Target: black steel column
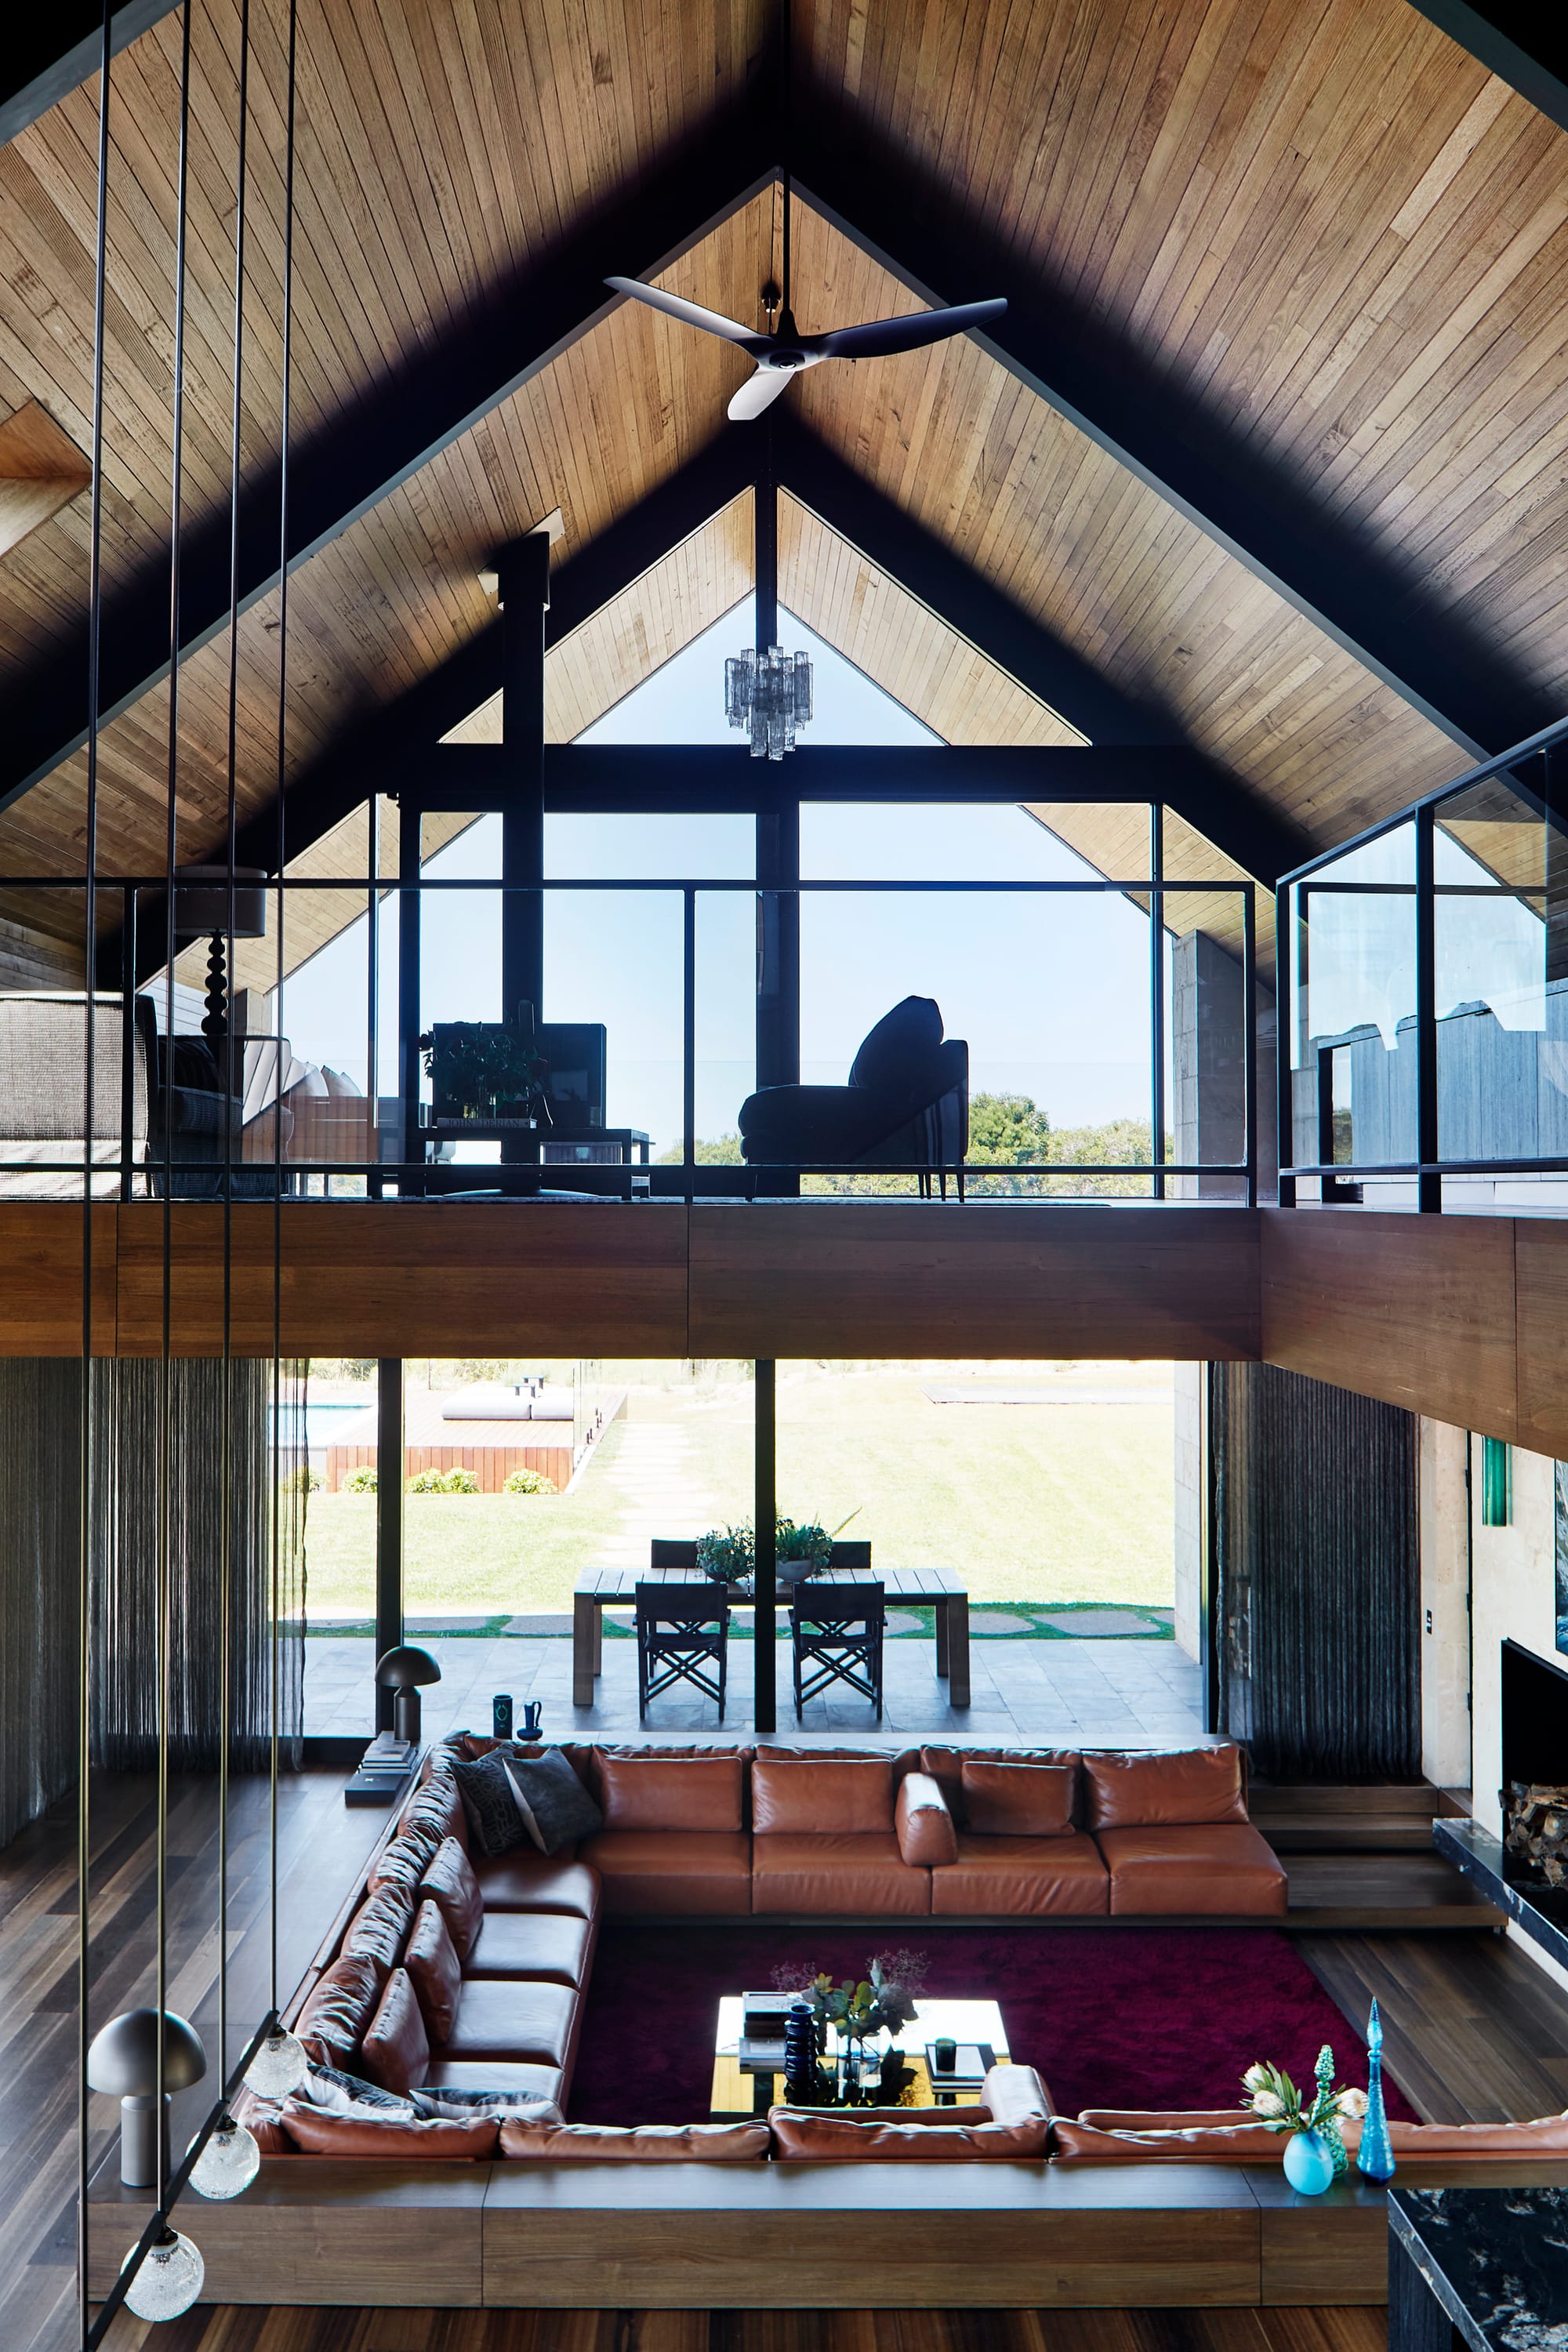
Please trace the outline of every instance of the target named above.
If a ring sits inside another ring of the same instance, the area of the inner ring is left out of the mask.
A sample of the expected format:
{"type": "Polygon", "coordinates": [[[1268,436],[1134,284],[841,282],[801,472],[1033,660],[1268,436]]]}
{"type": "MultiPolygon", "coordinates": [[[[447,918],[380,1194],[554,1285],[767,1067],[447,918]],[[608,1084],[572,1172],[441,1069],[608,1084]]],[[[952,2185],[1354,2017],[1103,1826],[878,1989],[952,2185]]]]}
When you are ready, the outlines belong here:
{"type": "Polygon", "coordinates": [[[1442,1208],[1442,1178],[1424,1169],[1439,1157],[1438,1068],[1436,1008],[1436,916],[1434,859],[1435,810],[1429,803],[1415,811],[1415,949],[1417,1069],[1416,1077],[1416,1156],[1424,1170],[1417,1178],[1417,1208],[1423,1212],[1437,1212],[1442,1208]]]}
{"type": "MultiPolygon", "coordinates": [[[[502,914],[502,1007],[504,1019],[515,1020],[520,1003],[531,1005],[536,1022],[543,1017],[543,792],[545,616],[549,604],[549,538],[542,529],[510,543],[496,558],[502,620],[502,733],[507,787],[502,811],[502,879],[507,887],[502,914]]],[[[537,1158],[537,1145],[502,1144],[502,1160],[537,1158]]]]}
{"type": "MultiPolygon", "coordinates": [[[[420,1030],[420,899],[418,887],[421,874],[422,815],[412,793],[405,791],[399,798],[399,878],[412,887],[398,891],[398,1008],[399,1085],[402,1105],[399,1158],[407,1164],[423,1160],[424,1154],[418,1124],[421,1068],[418,1044],[420,1030]]],[[[419,1179],[400,1179],[399,1191],[424,1190],[419,1179]]]]}
{"type": "Polygon", "coordinates": [[[1152,1181],[1152,1196],[1156,1202],[1165,1199],[1164,1160],[1165,1156],[1164,982],[1164,942],[1163,894],[1160,887],[1163,874],[1163,807],[1159,801],[1150,803],[1149,853],[1152,887],[1150,896],[1151,950],[1151,1160],[1154,1171],[1152,1181]]]}
{"type": "Polygon", "coordinates": [[[1293,1066],[1296,1029],[1292,988],[1292,891],[1289,885],[1279,885],[1275,895],[1276,980],[1276,1068],[1278,1203],[1281,1208],[1297,1206],[1297,1181],[1294,1172],[1294,1127],[1293,1066]]]}
{"type": "Polygon", "coordinates": [[[772,1734],[776,1730],[775,1388],[775,1363],[770,1359],[754,1362],[754,1499],[755,1561],[754,1568],[753,1717],[755,1732],[772,1734]]]}
{"type": "MultiPolygon", "coordinates": [[[[756,1036],[756,1087],[798,1084],[800,1073],[799,1028],[799,796],[777,784],[758,813],[756,842],[758,899],[756,1036]]],[[[777,492],[773,470],[771,424],[754,493],[755,649],[760,656],[777,641],[777,492]]],[[[766,1190],[776,1194],[798,1194],[798,1177],[766,1179],[766,1190]]],[[[773,779],[781,779],[787,762],[767,764],[773,779]]]]}
{"type": "MultiPolygon", "coordinates": [[[[378,1360],[375,1653],[377,1658],[402,1643],[404,1633],[404,1467],[405,1456],[404,1364],[401,1359],[378,1360]]],[[[392,1729],[394,1692],[376,1686],[376,1731],[392,1729]]]]}

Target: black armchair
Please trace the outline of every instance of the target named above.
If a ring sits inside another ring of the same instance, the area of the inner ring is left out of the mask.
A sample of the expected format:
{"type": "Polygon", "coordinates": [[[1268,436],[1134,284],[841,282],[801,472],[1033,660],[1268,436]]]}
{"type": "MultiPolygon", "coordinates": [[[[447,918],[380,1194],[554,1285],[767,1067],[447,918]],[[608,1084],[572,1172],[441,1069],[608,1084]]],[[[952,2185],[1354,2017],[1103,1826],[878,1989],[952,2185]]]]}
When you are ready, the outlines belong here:
{"type": "Polygon", "coordinates": [[[955,1170],[960,1200],[963,1197],[963,1164],[968,1143],[969,1076],[967,1043],[943,1037],[942,1012],[933,1000],[908,996],[867,1034],[857,1054],[846,1086],[783,1086],[761,1089],[743,1103],[739,1118],[742,1157],[750,1164],[852,1166],[882,1163],[910,1166],[920,1171],[921,1193],[929,1193],[931,1174],[939,1175],[945,1197],[947,1170],[955,1170]]]}

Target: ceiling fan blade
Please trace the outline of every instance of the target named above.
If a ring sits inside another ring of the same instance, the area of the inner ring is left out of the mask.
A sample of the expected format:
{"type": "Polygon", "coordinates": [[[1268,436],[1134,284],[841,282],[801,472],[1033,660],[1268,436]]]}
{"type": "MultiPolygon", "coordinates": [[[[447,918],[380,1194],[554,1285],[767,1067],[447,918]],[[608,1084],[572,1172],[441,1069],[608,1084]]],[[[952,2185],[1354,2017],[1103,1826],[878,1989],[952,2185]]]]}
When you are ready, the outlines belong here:
{"type": "Polygon", "coordinates": [[[916,349],[977,327],[1002,315],[1008,306],[1005,298],[931,310],[829,331],[819,338],[826,357],[856,359],[895,354],[916,349]]]}
{"type": "Polygon", "coordinates": [[[728,415],[731,421],[751,421],[760,416],[787,386],[795,370],[759,366],[733,395],[728,405],[728,415]]]}
{"type": "Polygon", "coordinates": [[[680,321],[755,352],[766,347],[768,340],[734,320],[698,304],[632,278],[613,276],[603,281],[617,292],[654,308],[680,321]]]}

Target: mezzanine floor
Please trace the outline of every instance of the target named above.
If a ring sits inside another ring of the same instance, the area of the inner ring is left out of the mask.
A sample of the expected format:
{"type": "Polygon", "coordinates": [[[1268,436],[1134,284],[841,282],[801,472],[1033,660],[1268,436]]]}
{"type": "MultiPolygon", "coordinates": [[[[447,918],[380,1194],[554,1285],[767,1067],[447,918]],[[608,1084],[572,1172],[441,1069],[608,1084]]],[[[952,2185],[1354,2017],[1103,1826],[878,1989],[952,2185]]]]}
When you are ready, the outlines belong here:
{"type": "MultiPolygon", "coordinates": [[[[0,2205],[9,2224],[0,2247],[0,2339],[6,2352],[68,2352],[77,2341],[74,2295],[77,2036],[75,1816],[67,1798],[0,1853],[0,2205]]],[[[1556,2111],[1568,2095],[1568,1995],[1509,1942],[1486,1932],[1304,1935],[1300,1948],[1350,2018],[1361,2018],[1375,1990],[1385,2020],[1391,2066],[1423,2116],[1478,2121],[1556,2111]]],[[[647,2346],[654,2352],[721,2344],[741,2352],[937,2352],[1000,2345],[1035,2352],[1043,2325],[1026,2313],[834,2315],[282,2313],[195,2314],[156,2336],[175,2352],[547,2352],[647,2346]]],[[[92,2025],[153,1998],[153,1788],[145,1777],[103,1776],[94,1783],[90,1999],[92,2025]]],[[[286,1777],[279,1803],[280,1988],[286,1997],[334,1922],[386,1815],[343,1807],[341,1770],[286,1777]]],[[[1378,2352],[1383,2315],[1238,2312],[1201,2315],[1052,2314],[1051,2352],[1378,2352]]],[[[169,1839],[169,2003],[197,2023],[215,2056],[216,1784],[184,1777],[174,1782],[169,1839]]],[[[265,1781],[243,1777],[231,1789],[230,1987],[234,2041],[267,2008],[267,1814],[265,1781]]],[[[90,2120],[94,2162],[110,2147],[116,2121],[113,2101],[95,2097],[90,2120]]],[[[185,2095],[176,2108],[175,2144],[205,2110],[205,2088],[185,2095]]],[[[111,2333],[111,2352],[152,2341],[127,2317],[111,2333]]],[[[1421,1857],[1362,1855],[1356,1861],[1395,1875],[1421,1857]]],[[[1289,1869],[1321,1869],[1333,1856],[1290,1856],[1289,1869]]]]}

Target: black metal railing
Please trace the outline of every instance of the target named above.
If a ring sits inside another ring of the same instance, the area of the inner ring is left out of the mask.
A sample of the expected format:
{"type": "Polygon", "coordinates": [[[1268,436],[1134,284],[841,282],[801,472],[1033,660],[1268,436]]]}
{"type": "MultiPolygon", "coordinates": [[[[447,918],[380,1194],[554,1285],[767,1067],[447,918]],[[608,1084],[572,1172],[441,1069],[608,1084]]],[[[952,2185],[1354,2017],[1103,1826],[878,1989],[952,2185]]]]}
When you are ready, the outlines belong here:
{"type": "MultiPolygon", "coordinates": [[[[166,1134],[162,1149],[139,1150],[135,1136],[137,997],[168,1004],[168,969],[140,983],[140,940],[151,938],[161,954],[167,933],[165,876],[100,876],[96,887],[100,908],[120,899],[119,985],[91,991],[87,1023],[89,1053],[98,1022],[118,1017],[121,1025],[119,1147],[0,1162],[0,1198],[6,1175],[81,1176],[89,1160],[93,1182],[116,1176],[121,1200],[163,1179],[182,1193],[205,1185],[209,1198],[317,1197],[347,1181],[375,1197],[471,1191],[535,1194],[558,1165],[574,1190],[684,1199],[768,1192],[805,1175],[1073,1179],[1147,1178],[1151,1198],[1163,1200],[1171,1179],[1232,1179],[1237,1199],[1255,1205],[1258,1187],[1255,886],[1234,877],[1174,879],[1154,877],[1047,880],[809,880],[776,887],[753,878],[557,878],[517,884],[486,877],[273,876],[262,886],[287,933],[287,902],[295,893],[347,895],[363,903],[338,931],[366,915],[366,1150],[359,1155],[300,1157],[282,1147],[275,1097],[250,1126],[279,1132],[258,1157],[237,1156],[232,1124],[221,1150],[193,1156],[166,1134]],[[698,900],[739,894],[766,905],[819,896],[1106,897],[1135,901],[1149,919],[1148,1103],[1152,1152],[1147,1161],[964,1161],[929,1171],[911,1160],[704,1163],[697,1160],[698,900]],[[543,1162],[537,1157],[452,1166],[428,1157],[437,1135],[419,1125],[417,958],[399,957],[396,1143],[390,1155],[379,1108],[383,1033],[380,909],[395,903],[405,941],[418,927],[401,925],[403,904],[473,892],[502,899],[580,892],[676,896],[681,899],[681,1156],[646,1166],[543,1162]],[[1164,1159],[1165,1125],[1165,914],[1172,899],[1216,898],[1238,901],[1241,952],[1237,982],[1244,1037],[1239,1155],[1221,1160],[1164,1159]]],[[[0,876],[0,893],[84,894],[80,879],[0,876]]],[[[289,974],[285,971],[274,1030],[286,1034],[289,974]]],[[[235,985],[235,940],[226,940],[230,989],[235,985]]],[[[282,971],[282,951],[269,948],[268,958],[282,971]]]]}
{"type": "Polygon", "coordinates": [[[1323,1202],[1363,1201],[1365,1185],[1413,1187],[1418,1211],[1441,1211],[1445,1180],[1568,1176],[1568,719],[1487,760],[1279,880],[1276,920],[1279,1039],[1279,1204],[1298,1206],[1301,1180],[1312,1180],[1323,1202]],[[1314,899],[1403,902],[1411,908],[1409,1009],[1394,1017],[1392,1046],[1383,1026],[1381,1068],[1373,1018],[1319,1031],[1311,1014],[1314,899]],[[1439,916],[1446,904],[1512,902],[1540,920],[1540,1029],[1504,1029],[1488,995],[1439,1009],[1439,916]],[[1410,828],[1408,879],[1339,877],[1338,869],[1410,828]],[[1356,1056],[1377,1098],[1361,1128],[1385,1144],[1408,1139],[1409,1148],[1357,1152],[1356,1056]],[[1438,845],[1467,857],[1475,878],[1438,879],[1438,845]],[[1522,1034],[1541,1040],[1531,1055],[1508,1043],[1522,1034]],[[1481,1149],[1445,1150],[1456,1131],[1481,1149]],[[1342,1058],[1350,1091],[1342,1100],[1335,1055],[1342,1058]],[[1562,1150],[1539,1149],[1544,1129],[1562,1150]],[[1398,1059],[1407,1040],[1415,1048],[1408,1065],[1398,1059]],[[1523,1148],[1532,1128],[1537,1149],[1523,1148]]]}

